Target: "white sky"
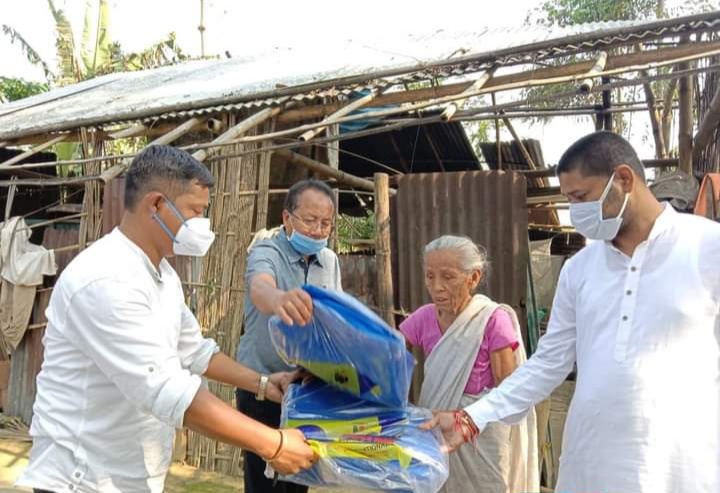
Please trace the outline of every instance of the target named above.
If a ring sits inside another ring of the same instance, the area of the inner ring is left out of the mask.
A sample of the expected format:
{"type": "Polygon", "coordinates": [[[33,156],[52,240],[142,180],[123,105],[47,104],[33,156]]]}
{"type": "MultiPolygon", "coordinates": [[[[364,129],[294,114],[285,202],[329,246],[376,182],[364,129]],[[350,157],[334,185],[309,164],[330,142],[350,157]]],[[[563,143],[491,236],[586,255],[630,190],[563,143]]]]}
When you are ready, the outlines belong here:
{"type": "MultiPolygon", "coordinates": [[[[483,27],[512,27],[521,28],[529,11],[538,5],[538,0],[368,0],[358,3],[335,0],[316,0],[312,2],[288,0],[205,0],[206,54],[220,54],[229,51],[235,58],[264,51],[276,46],[295,46],[299,44],[317,50],[320,57],[324,45],[348,39],[377,39],[388,33],[395,35],[411,32],[426,32],[442,28],[450,30],[479,30],[483,27]]],[[[165,37],[171,31],[176,32],[179,46],[187,53],[194,56],[200,55],[200,38],[197,28],[200,17],[200,0],[109,0],[111,11],[111,35],[113,40],[119,41],[125,51],[138,51],[165,37]]],[[[55,62],[53,22],[46,0],[0,0],[0,24],[8,24],[22,34],[44,59],[55,62]]],[[[553,118],[550,123],[531,124],[518,121],[516,127],[523,138],[535,138],[541,140],[547,164],[556,162],[566,147],[579,137],[594,130],[592,119],[586,118],[553,118]]],[[[43,81],[42,69],[29,65],[16,45],[10,44],[8,37],[0,34],[0,75],[43,81]]],[[[634,133],[630,138],[643,158],[652,157],[653,151],[648,132],[648,118],[643,112],[632,115],[634,133]]],[[[77,37],[81,34],[85,0],[55,0],[56,6],[66,11],[77,37]]],[[[669,8],[680,4],[682,0],[667,1],[669,8]]]]}

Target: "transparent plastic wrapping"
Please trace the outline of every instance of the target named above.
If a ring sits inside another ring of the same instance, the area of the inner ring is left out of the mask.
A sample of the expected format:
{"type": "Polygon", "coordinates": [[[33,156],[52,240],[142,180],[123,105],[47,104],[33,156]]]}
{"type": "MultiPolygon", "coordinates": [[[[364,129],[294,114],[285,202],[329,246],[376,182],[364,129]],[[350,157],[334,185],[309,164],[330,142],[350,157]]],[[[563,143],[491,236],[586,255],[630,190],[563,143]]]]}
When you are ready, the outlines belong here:
{"type": "Polygon", "coordinates": [[[406,347],[402,335],[388,326],[383,320],[352,296],[311,286],[303,287],[313,299],[314,309],[311,322],[304,327],[288,326],[275,316],[269,322],[271,339],[280,357],[288,364],[303,367],[317,377],[330,384],[364,400],[387,406],[401,408],[406,406],[415,360],[406,347]]]}
{"type": "Polygon", "coordinates": [[[431,411],[411,406],[394,409],[359,400],[318,380],[291,385],[283,401],[281,426],[299,429],[303,431],[310,445],[319,456],[318,462],[311,468],[294,475],[284,476],[284,480],[315,487],[348,487],[397,492],[436,493],[446,481],[449,471],[447,454],[442,449],[442,437],[437,430],[424,431],[418,426],[431,418],[431,411]]]}

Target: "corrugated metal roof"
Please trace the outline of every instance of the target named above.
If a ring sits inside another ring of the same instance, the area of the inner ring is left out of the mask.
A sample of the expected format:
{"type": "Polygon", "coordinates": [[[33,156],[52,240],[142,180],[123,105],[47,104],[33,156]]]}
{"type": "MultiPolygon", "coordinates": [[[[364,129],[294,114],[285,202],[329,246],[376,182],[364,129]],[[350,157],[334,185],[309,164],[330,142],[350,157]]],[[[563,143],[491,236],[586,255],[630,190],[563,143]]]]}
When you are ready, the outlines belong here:
{"type": "Polygon", "coordinates": [[[482,69],[483,65],[492,62],[513,63],[620,42],[720,24],[718,13],[709,15],[657,22],[620,22],[587,24],[561,28],[527,27],[516,29],[492,29],[455,33],[444,31],[380,41],[373,44],[350,41],[324,45],[321,53],[315,47],[278,49],[272,52],[225,60],[199,61],[139,72],[112,74],[16,102],[0,106],[0,140],[94,124],[132,120],[167,114],[183,115],[196,110],[212,108],[219,110],[237,106],[275,104],[292,97],[301,99],[337,95],[340,88],[344,91],[386,83],[389,77],[415,78],[417,72],[432,69],[432,76],[449,76],[482,69]]]}

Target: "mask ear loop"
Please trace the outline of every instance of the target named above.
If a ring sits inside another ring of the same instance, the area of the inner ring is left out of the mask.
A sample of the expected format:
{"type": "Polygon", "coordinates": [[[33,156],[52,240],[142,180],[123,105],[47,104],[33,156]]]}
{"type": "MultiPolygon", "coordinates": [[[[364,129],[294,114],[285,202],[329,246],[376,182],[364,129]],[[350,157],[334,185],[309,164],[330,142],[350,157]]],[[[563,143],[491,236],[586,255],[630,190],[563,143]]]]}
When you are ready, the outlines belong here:
{"type": "MultiPolygon", "coordinates": [[[[178,243],[176,237],[165,223],[160,217],[157,211],[152,213],[152,217],[160,226],[168,236],[169,236],[173,243],[178,243]]],[[[168,205],[171,209],[182,222],[185,225],[186,221],[182,215],[177,209],[170,199],[163,194],[163,198],[168,205]]]]}

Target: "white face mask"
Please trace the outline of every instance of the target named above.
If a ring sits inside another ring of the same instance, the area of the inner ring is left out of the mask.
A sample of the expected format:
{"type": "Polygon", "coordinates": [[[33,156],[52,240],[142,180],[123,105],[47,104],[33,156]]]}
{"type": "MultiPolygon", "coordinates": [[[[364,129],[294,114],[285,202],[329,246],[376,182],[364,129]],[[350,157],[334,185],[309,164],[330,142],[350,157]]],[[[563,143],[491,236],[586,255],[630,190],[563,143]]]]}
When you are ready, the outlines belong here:
{"type": "Polygon", "coordinates": [[[602,210],[604,202],[611,188],[615,174],[613,173],[608,182],[599,200],[590,202],[570,203],[570,215],[572,224],[579,233],[589,239],[610,241],[616,237],[622,224],[624,211],[628,202],[629,195],[625,194],[624,201],[620,211],[616,217],[604,219],[602,210]]]}
{"type": "Polygon", "coordinates": [[[166,199],[166,201],[175,214],[183,221],[177,233],[173,234],[157,213],[153,213],[153,217],[173,242],[173,251],[175,255],[193,256],[200,257],[205,256],[210,247],[214,241],[215,235],[210,228],[210,220],[207,218],[197,217],[186,220],[169,199],[166,199]]]}

